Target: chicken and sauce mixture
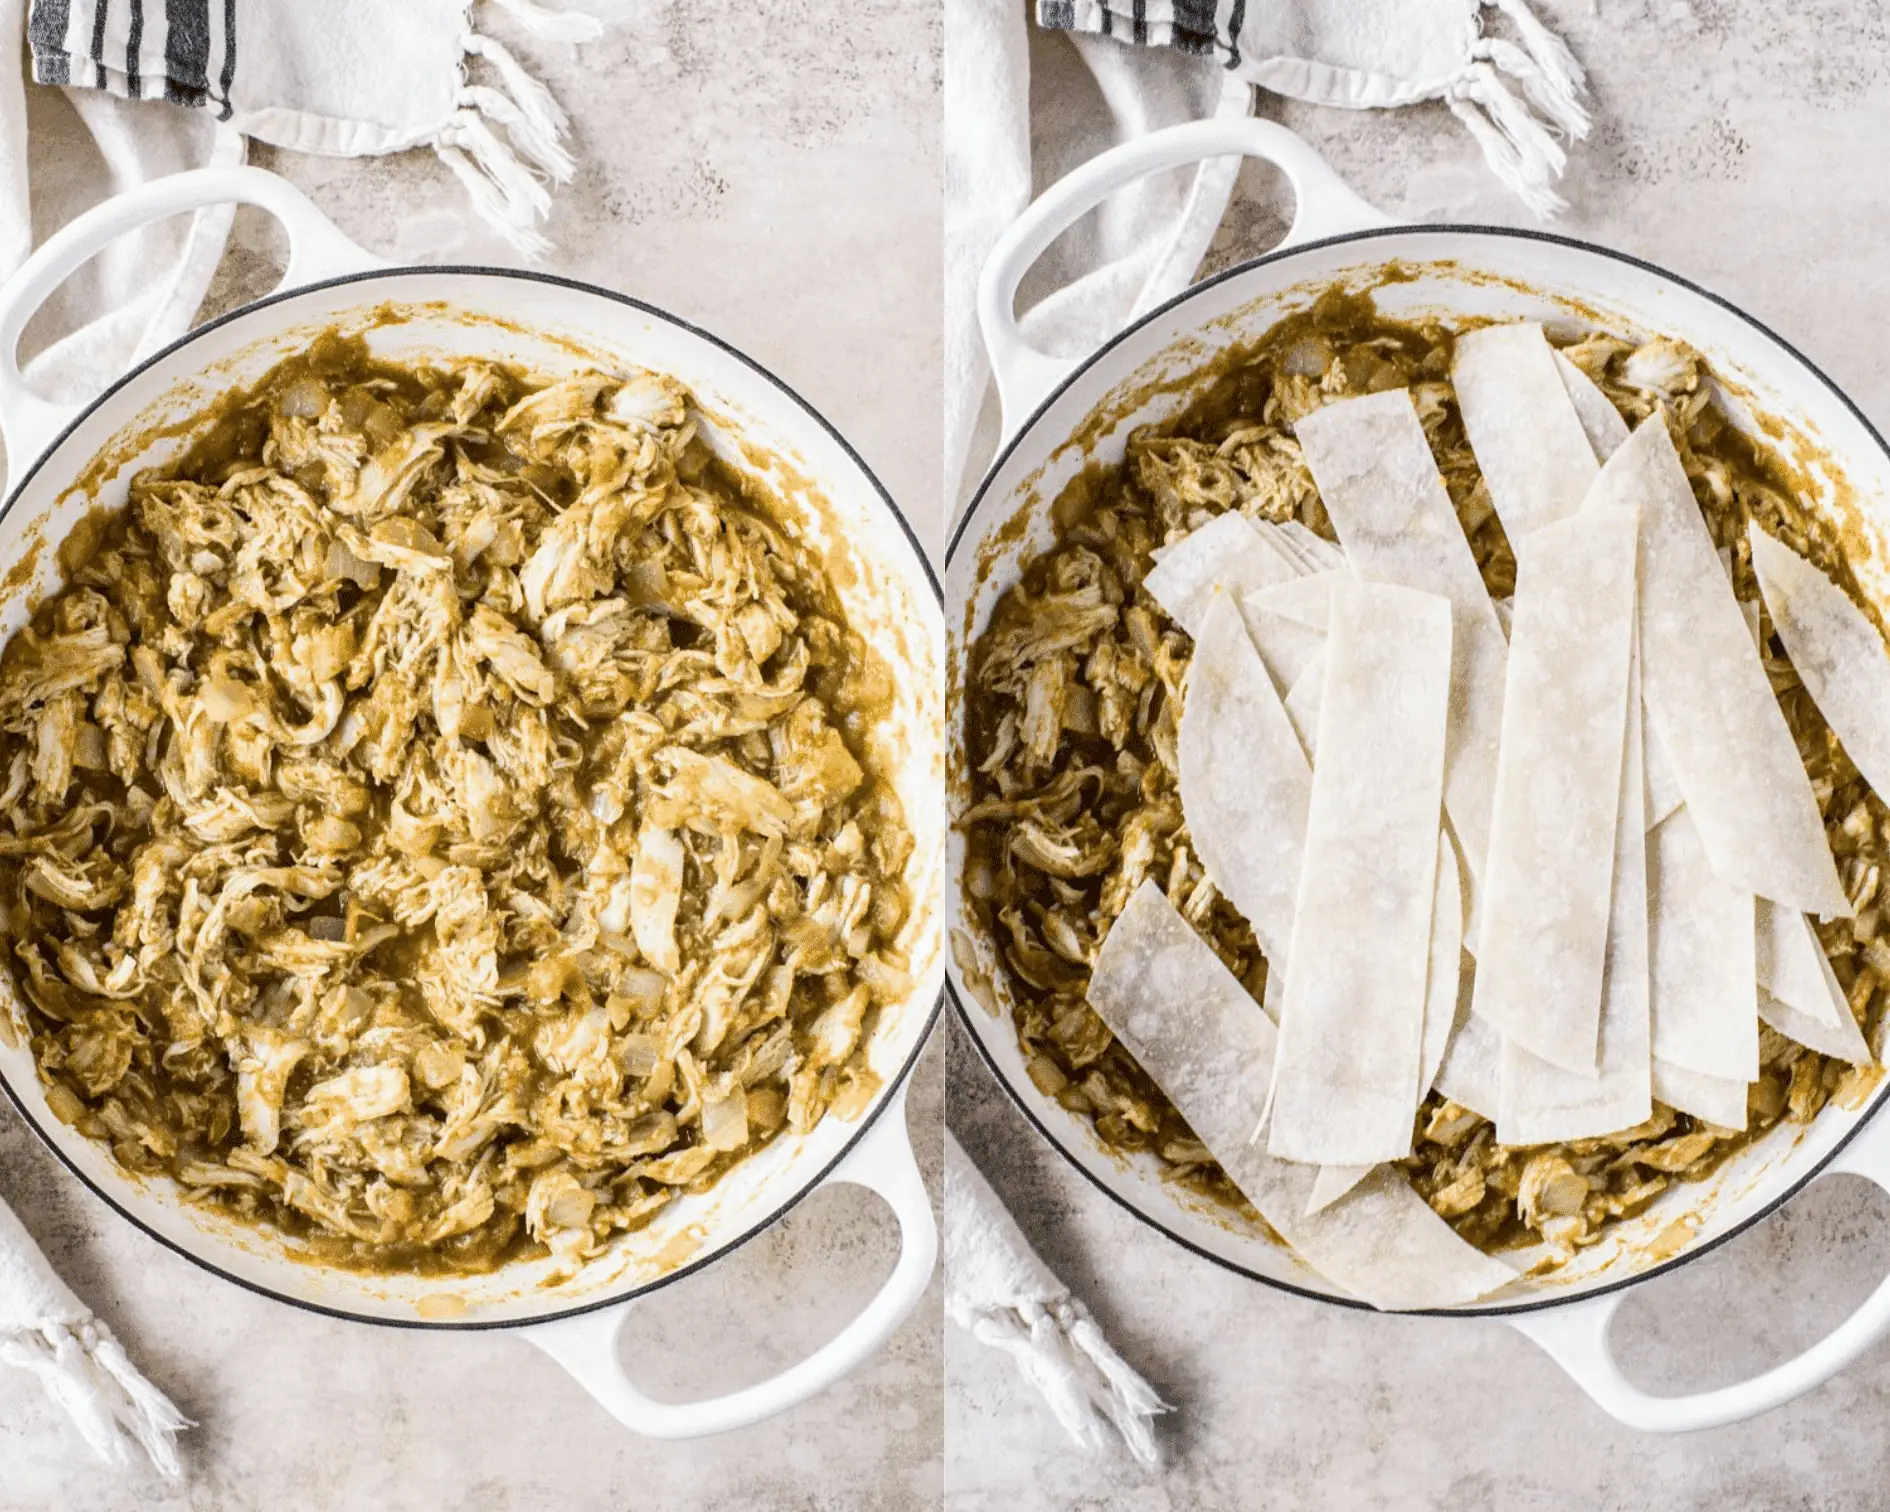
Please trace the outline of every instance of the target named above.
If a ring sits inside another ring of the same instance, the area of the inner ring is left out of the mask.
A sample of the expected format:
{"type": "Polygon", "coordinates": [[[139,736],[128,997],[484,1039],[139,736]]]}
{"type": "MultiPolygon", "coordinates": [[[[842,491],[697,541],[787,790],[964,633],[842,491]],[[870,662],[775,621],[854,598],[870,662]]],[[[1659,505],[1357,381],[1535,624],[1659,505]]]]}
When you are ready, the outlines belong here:
{"type": "Polygon", "coordinates": [[[7,965],[52,1108],[136,1174],[171,1176],[198,1200],[292,1236],[316,1260],[361,1268],[478,1271],[548,1249],[565,1272],[778,1134],[859,1111],[875,1090],[863,1049],[880,1006],[904,995],[907,826],[861,735],[889,692],[888,673],[844,619],[816,558],[698,437],[685,392],[662,375],[589,373],[545,386],[481,363],[414,372],[371,362],[362,342],[328,333],[242,396],[179,463],[135,478],[126,510],[92,520],[62,552],[68,579],[0,658],[0,904],[7,965]]]}
{"type": "MultiPolygon", "coordinates": [[[[1178,793],[1176,741],[1192,641],[1140,587],[1157,549],[1227,509],[1336,537],[1292,434],[1293,422],[1328,399],[1408,385],[1491,595],[1511,595],[1516,567],[1454,406],[1450,330],[1382,320],[1367,297],[1333,293],[1244,353],[1176,420],[1134,434],[1120,469],[1080,475],[1054,506],[1061,538],[1004,598],[972,655],[968,716],[972,803],[960,821],[969,841],[968,902],[1000,950],[1015,1027],[1037,1088],[1092,1124],[1107,1146],[1154,1153],[1171,1179],[1237,1208],[1247,1206],[1201,1142],[1085,1001],[1091,966],[1112,923],[1143,879],[1154,878],[1258,1000],[1268,967],[1247,924],[1215,890],[1192,847],[1178,793]]],[[[1747,1129],[1723,1130],[1657,1103],[1648,1123],[1607,1138],[1532,1149],[1497,1146],[1490,1122],[1433,1092],[1419,1111],[1413,1155],[1401,1164],[1414,1186],[1466,1239],[1490,1251],[1544,1240],[1562,1253],[1595,1240],[1611,1221],[1640,1211],[1671,1182],[1703,1178],[1735,1148],[1784,1119],[1809,1122],[1829,1100],[1860,1101],[1881,1072],[1822,1057],[1761,1026],[1762,1076],[1750,1089],[1747,1129]]],[[[1600,333],[1562,348],[1633,425],[1663,406],[1714,540],[1730,550],[1737,597],[1761,604],[1744,531],[1749,517],[1856,592],[1837,544],[1795,504],[1784,471],[1721,418],[1698,356],[1662,339],[1636,346],[1600,333]]],[[[1805,760],[1857,918],[1822,926],[1821,939],[1873,1049],[1890,988],[1890,943],[1879,886],[1890,863],[1890,811],[1857,773],[1798,681],[1765,619],[1764,664],[1805,760]]]]}

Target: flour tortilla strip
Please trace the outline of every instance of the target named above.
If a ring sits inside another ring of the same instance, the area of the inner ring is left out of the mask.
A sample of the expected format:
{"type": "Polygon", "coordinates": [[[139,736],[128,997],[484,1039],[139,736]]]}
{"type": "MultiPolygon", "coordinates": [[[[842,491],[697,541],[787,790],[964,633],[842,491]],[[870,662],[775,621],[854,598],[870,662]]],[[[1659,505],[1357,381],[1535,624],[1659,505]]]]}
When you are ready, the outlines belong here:
{"type": "Polygon", "coordinates": [[[1890,793],[1890,658],[1882,634],[1846,592],[1805,559],[1753,525],[1749,526],[1752,559],[1770,615],[1793,665],[1810,696],[1866,780],[1880,794],[1890,793]]]}
{"type": "Polygon", "coordinates": [[[1657,413],[1639,427],[1603,468],[1588,505],[1639,505],[1641,513],[1641,630],[1646,708],[1714,869],[1732,886],[1823,917],[1851,916],[1807,774],[1763,668],[1661,415],[1657,413]]]}
{"type": "Polygon", "coordinates": [[[1224,596],[1211,602],[1195,646],[1177,742],[1181,804],[1195,848],[1209,878],[1251,925],[1261,948],[1277,968],[1286,956],[1294,918],[1312,782],[1312,773],[1289,719],[1232,601],[1224,596]]]}
{"type": "Polygon", "coordinates": [[[1453,1306],[1483,1297],[1515,1279],[1516,1271],[1460,1239],[1394,1169],[1376,1170],[1343,1200],[1310,1219],[1303,1211],[1318,1174],[1311,1167],[1278,1161],[1247,1139],[1265,1102],[1276,1042],[1274,1028],[1239,982],[1151,882],[1145,880],[1105,938],[1088,990],[1089,1003],[1169,1099],[1268,1224],[1313,1268],[1361,1300],[1387,1310],[1453,1306]]]}
{"type": "MultiPolygon", "coordinates": [[[[1455,1025],[1463,958],[1462,945],[1463,919],[1460,868],[1448,837],[1440,832],[1419,1074],[1420,1101],[1436,1078],[1455,1025]]],[[[1330,1205],[1364,1178],[1373,1167],[1365,1166],[1323,1166],[1306,1211],[1310,1214],[1330,1205]]]]}
{"type": "Polygon", "coordinates": [[[1282,696],[1294,686],[1323,651],[1325,633],[1259,607],[1261,595],[1248,595],[1241,603],[1240,612],[1249,635],[1275,687],[1282,696]]]}
{"type": "MultiPolygon", "coordinates": [[[[1644,737],[1647,801],[1647,827],[1651,830],[1680,808],[1685,800],[1678,781],[1660,746],[1659,739],[1650,722],[1644,724],[1644,737]]],[[[1755,644],[1762,649],[1758,606],[1750,601],[1740,600],[1739,605],[1755,644]]],[[[1723,547],[1717,554],[1731,579],[1731,552],[1723,547]]]]}
{"type": "Polygon", "coordinates": [[[1289,692],[1284,702],[1285,709],[1306,754],[1310,759],[1316,746],[1319,712],[1324,690],[1325,652],[1322,647],[1289,692]]]}
{"type": "Polygon", "coordinates": [[[1246,610],[1263,610],[1294,622],[1323,636],[1329,623],[1331,596],[1334,585],[1347,579],[1348,573],[1320,571],[1281,585],[1249,594],[1242,602],[1246,610]]]}
{"type": "Polygon", "coordinates": [[[1561,352],[1555,351],[1555,361],[1566,390],[1596,458],[1604,463],[1629,437],[1630,429],[1625,419],[1603,392],[1583,370],[1561,352]]]}
{"type": "Polygon", "coordinates": [[[1776,1031],[1811,1049],[1856,1064],[1869,1064],[1873,1058],[1809,917],[1759,899],[1757,911],[1757,972],[1760,1017],[1776,1031]]]}
{"type": "Polygon", "coordinates": [[[1655,1060],[1651,1066],[1652,1096],[1671,1107],[1693,1115],[1721,1128],[1738,1131],[1747,1127],[1749,1083],[1740,1080],[1711,1076],[1655,1060]]]}
{"type": "Polygon", "coordinates": [[[1506,638],[1511,634],[1513,626],[1514,596],[1493,601],[1493,607],[1506,638]]]}
{"type": "Polygon", "coordinates": [[[1432,1087],[1447,1098],[1493,1122],[1498,1116],[1503,1042],[1501,1033],[1475,1016],[1469,1005],[1474,993],[1474,963],[1466,959],[1460,988],[1458,1008],[1451,1037],[1432,1087]]]}
{"type": "Polygon", "coordinates": [[[1313,557],[1306,552],[1298,535],[1287,531],[1282,525],[1270,521],[1257,519],[1252,521],[1254,528],[1282,555],[1293,562],[1301,574],[1308,575],[1321,570],[1313,557]]]}
{"type": "Polygon", "coordinates": [[[1324,1165],[1367,1165],[1408,1155],[1416,1110],[1436,873],[1451,659],[1451,612],[1448,601],[1392,585],[1350,579],[1335,589],[1304,855],[1286,972],[1269,1149],[1276,1157],[1324,1165]]]}
{"type": "Polygon", "coordinates": [[[1454,1029],[1464,961],[1463,943],[1464,921],[1461,869],[1449,837],[1440,833],[1426,988],[1424,1028],[1420,1056],[1420,1099],[1433,1086],[1454,1029]]]}
{"type": "Polygon", "coordinates": [[[1638,657],[1627,696],[1627,714],[1599,1032],[1599,1076],[1577,1076],[1536,1057],[1513,1043],[1505,1046],[1498,1091],[1497,1140],[1503,1145],[1522,1146],[1601,1137],[1642,1123],[1651,1115],[1649,934],[1638,657]]]}
{"type": "Polygon", "coordinates": [[[1539,529],[1562,521],[1579,511],[1598,472],[1596,454],[1541,326],[1530,321],[1484,327],[1459,335],[1453,348],[1452,381],[1464,427],[1493,505],[1512,543],[1539,529]]]}
{"type": "Polygon", "coordinates": [[[1354,1166],[1320,1166],[1307,1200],[1305,1216],[1310,1217],[1324,1210],[1351,1191],[1378,1167],[1369,1165],[1354,1166]]]}
{"type": "Polygon", "coordinates": [[[1651,831],[1683,806],[1685,800],[1651,721],[1644,721],[1645,794],[1647,828],[1651,831]]]}
{"type": "Polygon", "coordinates": [[[1343,550],[1337,543],[1327,540],[1297,520],[1289,519],[1275,527],[1310,565],[1313,572],[1345,571],[1345,558],[1343,550]]]}
{"type": "Polygon", "coordinates": [[[1515,624],[1510,644],[1492,836],[1483,890],[1475,1011],[1517,1049],[1592,1080],[1598,1073],[1599,1032],[1615,867],[1635,617],[1638,515],[1630,508],[1591,508],[1513,539],[1518,562],[1515,624]]]}
{"type": "Polygon", "coordinates": [[[1812,1050],[1859,1066],[1872,1064],[1875,1060],[1854,1020],[1850,1020],[1848,1029],[1801,1013],[1773,996],[1762,986],[1759,990],[1759,1016],[1763,1022],[1778,1033],[1812,1050]]]}
{"type": "Polygon", "coordinates": [[[1688,804],[1652,832],[1648,852],[1652,1050],[1655,1058],[1679,1069],[1732,1081],[1751,1082],[1758,1074],[1756,907],[1752,895],[1725,881],[1712,866],[1688,804]]]}
{"type": "Polygon", "coordinates": [[[1256,531],[1252,522],[1234,511],[1218,515],[1160,553],[1157,563],[1144,580],[1144,586],[1170,617],[1197,638],[1209,603],[1220,593],[1236,599],[1248,592],[1292,580],[1301,574],[1299,567],[1256,531]]]}
{"type": "Polygon", "coordinates": [[[1298,421],[1295,432],[1342,543],[1349,569],[1364,579],[1398,584],[1448,598],[1453,606],[1453,659],[1445,806],[1467,866],[1467,890],[1472,899],[1480,885],[1489,838],[1507,650],[1505,637],[1407,391],[1392,390],[1327,405],[1298,421]]]}

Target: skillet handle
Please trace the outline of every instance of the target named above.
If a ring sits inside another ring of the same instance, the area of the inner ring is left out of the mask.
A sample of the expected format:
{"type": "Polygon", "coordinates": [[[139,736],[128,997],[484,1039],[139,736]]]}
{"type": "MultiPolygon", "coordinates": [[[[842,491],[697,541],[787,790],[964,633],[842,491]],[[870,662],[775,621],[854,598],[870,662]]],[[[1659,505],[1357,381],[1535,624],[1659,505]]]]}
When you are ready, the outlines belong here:
{"type": "Polygon", "coordinates": [[[1014,302],[1023,276],[1056,238],[1114,191],[1149,174],[1221,156],[1246,155],[1269,161],[1287,176],[1296,198],[1293,222],[1278,249],[1349,232],[1393,225],[1394,221],[1355,194],[1308,143],[1279,124],[1258,119],[1216,117],[1169,127],[1132,139],[1084,163],[1039,196],[1000,238],[983,265],[977,297],[978,318],[1000,393],[1003,435],[1008,441],[1032,411],[1077,366],[1074,361],[1047,355],[1031,345],[1018,325],[1014,302]]]}
{"type": "Polygon", "coordinates": [[[774,1377],[722,1397],[690,1403],[663,1403],[646,1396],[631,1382],[617,1351],[620,1333],[638,1298],[601,1311],[519,1329],[519,1333],[562,1365],[615,1419],[635,1432],[662,1439],[696,1438],[748,1426],[785,1411],[826,1389],[878,1351],[916,1307],[930,1283],[938,1254],[938,1233],[931,1202],[915,1162],[905,1121],[905,1086],[900,1087],[860,1143],[821,1184],[852,1183],[876,1192],[892,1209],[900,1225],[901,1249],[894,1270],[862,1312],[813,1354],[774,1377]]]}
{"type": "MultiPolygon", "coordinates": [[[[1890,1332],[1890,1278],[1886,1278],[1840,1325],[1799,1355],[1749,1380],[1702,1393],[1669,1397],[1646,1394],[1626,1380],[1609,1349],[1607,1329],[1625,1294],[1619,1291],[1504,1320],[1546,1351],[1604,1411],[1627,1426],[1648,1432],[1681,1433],[1738,1423],[1774,1409],[1824,1384],[1890,1332]]],[[[1880,1118],[1864,1127],[1825,1171],[1861,1175],[1890,1191],[1890,1121],[1880,1118]]]]}
{"type": "Polygon", "coordinates": [[[53,234],[0,289],[0,436],[5,440],[10,478],[17,481],[77,414],[80,407],[43,400],[25,385],[18,365],[18,344],[24,328],[42,303],[65,279],[115,239],[154,220],[227,202],[251,204],[272,214],[285,226],[291,252],[279,292],[342,274],[387,266],[343,235],[299,190],[277,175],[252,166],[190,170],[152,180],[91,208],[53,234]]]}

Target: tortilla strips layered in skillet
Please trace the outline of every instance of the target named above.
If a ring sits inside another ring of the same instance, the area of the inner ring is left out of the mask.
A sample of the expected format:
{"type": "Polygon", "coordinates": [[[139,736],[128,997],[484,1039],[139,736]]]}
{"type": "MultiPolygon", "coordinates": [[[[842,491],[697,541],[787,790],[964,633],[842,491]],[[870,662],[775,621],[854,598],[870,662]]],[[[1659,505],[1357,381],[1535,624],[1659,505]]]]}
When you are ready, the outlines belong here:
{"type": "Polygon", "coordinates": [[[1446,759],[1445,806],[1468,869],[1471,892],[1480,886],[1488,846],[1507,644],[1408,392],[1392,390],[1321,408],[1305,416],[1294,430],[1353,572],[1366,579],[1403,586],[1446,598],[1453,608],[1450,720],[1446,759]]]}
{"type": "Polygon", "coordinates": [[[1192,1188],[1259,1210],[1309,1265],[1381,1306],[1391,1291],[1317,1253],[1307,1225],[1353,1225],[1391,1190],[1408,1188],[1474,1247],[1552,1266],[1783,1120],[1808,1121],[1832,1098],[1855,1106],[1875,1083],[1890,964],[1879,883],[1890,862],[1890,816],[1867,781],[1873,751],[1890,752],[1890,660],[1827,532],[1798,509],[1773,463],[1713,408],[1703,364],[1675,345],[1594,335],[1559,348],[1537,327],[1401,327],[1336,297],[1283,324],[1177,419],[1133,435],[1120,474],[1086,480],[1060,540],[1001,603],[974,656],[970,732],[981,805],[968,821],[972,913],[1003,922],[1012,1009],[1037,1083],[1118,1150],[1147,1152],[1192,1188]],[[1038,613],[1085,584],[1110,608],[1068,652],[1088,697],[1031,751],[1001,741],[1020,672],[1002,660],[1038,613]],[[1152,899],[1184,930],[1249,1028],[1197,1019],[1167,983],[1123,964],[1152,899]],[[1042,876],[998,816],[1041,811],[1094,860],[1042,876]],[[1411,617],[1386,616],[1362,646],[1356,604],[1377,594],[1426,606],[1448,638],[1440,657],[1411,617]],[[1441,747],[1417,736],[1420,706],[1441,721],[1441,747]],[[1759,612],[1759,579],[1768,575],[1780,629],[1759,612]],[[1421,784],[1441,755],[1441,815],[1421,784]],[[1182,1082],[1177,1066],[1219,1082],[1218,1097],[1182,1082]],[[1375,682],[1360,664],[1411,663],[1375,682]],[[1690,637],[1661,593],[1698,620],[1690,637]],[[1248,1121],[1229,1148],[1230,1105],[1248,1121]],[[1693,711],[1721,702],[1703,734],[1693,711]]]}
{"type": "Polygon", "coordinates": [[[1526,1146],[1599,1138],[1643,1124],[1651,1115],[1651,1035],[1649,965],[1649,924],[1642,760],[1642,718],[1637,648],[1631,658],[1612,881],[1601,989],[1596,1069],[1593,1075],[1573,1073],[1541,1059],[1512,1041],[1501,1044],[1496,1097],[1497,1138],[1507,1145],[1526,1146]]]}
{"type": "Polygon", "coordinates": [[[1636,597],[1637,515],[1633,509],[1590,509],[1532,531],[1515,542],[1518,569],[1489,860],[1481,919],[1473,1011],[1503,1032],[1514,1046],[1565,1070],[1591,1077],[1598,1073],[1602,986],[1614,883],[1636,597]]]}
{"type": "Polygon", "coordinates": [[[1283,996],[1268,1149],[1277,1158],[1349,1166],[1403,1158],[1411,1147],[1422,1047],[1452,656],[1450,604],[1435,595],[1349,578],[1334,597],[1305,845],[1283,996]]]}
{"type": "Polygon", "coordinates": [[[1304,1211],[1317,1174],[1312,1167],[1274,1159],[1248,1137],[1264,1105],[1276,1047],[1276,1034],[1264,1011],[1153,883],[1145,881],[1129,901],[1099,953],[1089,989],[1091,1002],[1117,1036],[1173,1101],[1259,1213],[1317,1271],[1367,1302],[1389,1309],[1447,1306],[1485,1296],[1515,1278],[1513,1269],[1466,1244],[1422,1201],[1398,1172],[1380,1169],[1341,1202],[1313,1216],[1304,1211]]]}

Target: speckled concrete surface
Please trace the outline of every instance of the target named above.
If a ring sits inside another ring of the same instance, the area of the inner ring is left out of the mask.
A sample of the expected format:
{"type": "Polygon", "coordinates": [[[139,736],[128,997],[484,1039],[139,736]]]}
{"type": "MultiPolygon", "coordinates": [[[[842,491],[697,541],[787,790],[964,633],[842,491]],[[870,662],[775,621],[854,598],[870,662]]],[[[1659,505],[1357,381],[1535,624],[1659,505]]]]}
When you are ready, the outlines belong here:
{"type": "MultiPolygon", "coordinates": [[[[737,1435],[689,1444],[644,1442],[621,1430],[536,1349],[499,1335],[438,1336],[341,1324],[262,1300],[209,1276],[129,1229],[68,1177],[12,1114],[0,1110],[0,1191],[75,1285],[200,1427],[184,1439],[189,1474],[182,1486],[96,1467],[71,1429],[26,1376],[0,1370],[0,1506],[11,1512],[302,1512],[753,1507],[759,1512],[936,1507],[941,1480],[941,1308],[937,1283],[885,1352],[831,1392],[777,1420],[737,1435]]],[[[708,327],[772,368],[823,410],[935,538],[939,416],[938,8],[934,0],[862,6],[844,32],[825,25],[818,0],[763,0],[733,26],[722,7],[640,0],[602,40],[574,51],[506,34],[571,110],[582,171],[558,197],[549,267],[637,294],[708,327]]],[[[792,1363],[855,1313],[891,1265],[896,1226],[875,1200],[850,1187],[817,1198],[751,1247],[652,1299],[627,1332],[646,1389],[678,1399],[734,1388],[792,1363]]],[[[361,243],[390,257],[512,262],[504,247],[461,213],[458,186],[429,155],[353,163],[258,154],[298,183],[361,243]]],[[[245,211],[213,304],[265,289],[281,255],[274,225],[245,211]]],[[[936,1045],[920,1065],[908,1122],[930,1184],[937,1190],[943,1057],[936,1045]]]]}
{"type": "MultiPolygon", "coordinates": [[[[1680,1439],[1639,1438],[1602,1417],[1534,1346],[1496,1324],[1369,1318],[1272,1293],[1185,1253],[1103,1197],[1034,1135],[955,1030],[948,1067],[950,1123],[1034,1240],[1180,1410],[1163,1428],[1164,1471],[1145,1475],[1122,1456],[1089,1461],[1070,1446],[1009,1366],[954,1329],[947,1332],[947,1506],[976,1509],[1399,1509],[1477,1512],[1589,1508],[1850,1511],[1890,1503],[1890,1347],[1878,1347],[1826,1388],[1754,1424],[1680,1439]]],[[[1536,0],[1592,71],[1598,132],[1573,152],[1563,230],[1650,258],[1735,300],[1814,358],[1881,425],[1890,421],[1890,371],[1879,312],[1890,303],[1890,271],[1879,252],[1890,229],[1890,183],[1880,165],[1890,134],[1890,50],[1881,6],[1776,7],[1759,0],[1536,0]]],[[[1817,1186],[1755,1232],[1631,1297],[1615,1328],[1627,1371],[1648,1390],[1678,1391],[1728,1383],[1783,1359],[1824,1333],[1890,1270],[1890,1198],[1847,1177],[1817,1186]]],[[[1265,110],[1309,136],[1356,188],[1388,210],[1419,219],[1529,223],[1486,174],[1462,129],[1442,109],[1355,116],[1274,103],[1265,110]]],[[[1218,253],[1224,261],[1262,249],[1281,221],[1272,172],[1250,168],[1218,253]]]]}

